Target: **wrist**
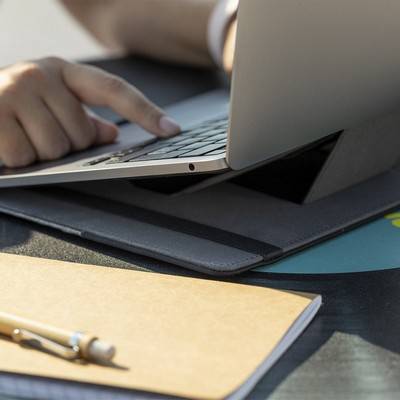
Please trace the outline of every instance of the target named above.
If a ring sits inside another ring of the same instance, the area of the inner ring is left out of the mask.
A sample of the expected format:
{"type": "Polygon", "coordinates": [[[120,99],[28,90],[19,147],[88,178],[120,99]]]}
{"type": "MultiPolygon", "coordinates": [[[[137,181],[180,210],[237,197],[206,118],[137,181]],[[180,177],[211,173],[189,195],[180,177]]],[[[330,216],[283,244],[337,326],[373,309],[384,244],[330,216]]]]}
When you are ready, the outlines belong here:
{"type": "Polygon", "coordinates": [[[225,71],[229,74],[231,74],[233,69],[234,60],[236,44],[237,26],[237,19],[230,24],[227,32],[226,39],[224,43],[223,54],[223,67],[225,71]]]}
{"type": "MultiPolygon", "coordinates": [[[[237,14],[238,4],[239,6],[239,0],[219,0],[214,9],[210,17],[208,27],[208,46],[211,57],[216,65],[220,67],[225,67],[225,59],[226,39],[231,40],[231,37],[236,35],[231,35],[232,26],[237,14]]],[[[236,24],[234,24],[234,30],[236,33],[236,24]]]]}

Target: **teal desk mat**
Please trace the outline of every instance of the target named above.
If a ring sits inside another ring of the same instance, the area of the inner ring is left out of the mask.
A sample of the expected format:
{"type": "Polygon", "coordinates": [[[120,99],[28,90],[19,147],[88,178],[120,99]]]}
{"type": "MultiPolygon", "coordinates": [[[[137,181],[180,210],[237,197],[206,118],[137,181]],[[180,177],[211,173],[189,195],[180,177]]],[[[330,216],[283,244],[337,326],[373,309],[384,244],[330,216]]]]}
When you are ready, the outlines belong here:
{"type": "Polygon", "coordinates": [[[315,246],[300,253],[287,258],[272,265],[258,268],[254,271],[262,272],[290,274],[325,274],[348,273],[374,271],[387,269],[400,268],[400,211],[399,211],[349,232],[331,240],[315,246]]]}

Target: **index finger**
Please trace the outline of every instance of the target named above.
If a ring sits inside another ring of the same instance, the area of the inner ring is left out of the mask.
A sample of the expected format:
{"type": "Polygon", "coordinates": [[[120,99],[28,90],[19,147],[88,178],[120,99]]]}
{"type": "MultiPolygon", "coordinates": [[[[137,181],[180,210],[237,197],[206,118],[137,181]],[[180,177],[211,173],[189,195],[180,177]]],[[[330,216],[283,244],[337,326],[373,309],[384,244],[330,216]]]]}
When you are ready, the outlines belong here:
{"type": "Polygon", "coordinates": [[[173,119],[168,116],[137,89],[126,81],[116,76],[95,67],[91,66],[70,63],[66,63],[63,68],[63,75],[65,83],[70,89],[82,102],[93,105],[109,107],[123,117],[142,126],[144,129],[160,137],[172,136],[180,132],[180,127],[173,119]]]}

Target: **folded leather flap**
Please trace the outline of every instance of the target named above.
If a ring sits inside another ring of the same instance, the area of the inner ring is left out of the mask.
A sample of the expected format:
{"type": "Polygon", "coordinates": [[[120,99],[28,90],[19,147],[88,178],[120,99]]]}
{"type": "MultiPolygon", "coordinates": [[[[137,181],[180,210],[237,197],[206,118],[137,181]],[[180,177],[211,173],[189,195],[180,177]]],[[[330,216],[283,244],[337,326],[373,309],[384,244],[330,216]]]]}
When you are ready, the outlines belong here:
{"type": "Polygon", "coordinates": [[[81,236],[106,244],[153,258],[156,258],[182,267],[213,274],[236,273],[253,266],[257,265],[263,261],[263,257],[259,255],[246,252],[241,250],[204,239],[194,237],[174,231],[135,221],[135,223],[124,227],[118,227],[114,230],[110,229],[103,231],[100,229],[96,232],[86,232],[81,236]]]}
{"type": "Polygon", "coordinates": [[[68,195],[74,195],[67,191],[63,200],[58,196],[43,195],[39,192],[22,190],[4,190],[0,199],[0,210],[6,213],[105,244],[195,270],[213,274],[237,273],[263,262],[263,256],[205,238],[197,237],[175,230],[171,227],[161,226],[145,222],[139,220],[117,212],[113,213],[94,207],[90,207],[73,201],[68,195]]]}

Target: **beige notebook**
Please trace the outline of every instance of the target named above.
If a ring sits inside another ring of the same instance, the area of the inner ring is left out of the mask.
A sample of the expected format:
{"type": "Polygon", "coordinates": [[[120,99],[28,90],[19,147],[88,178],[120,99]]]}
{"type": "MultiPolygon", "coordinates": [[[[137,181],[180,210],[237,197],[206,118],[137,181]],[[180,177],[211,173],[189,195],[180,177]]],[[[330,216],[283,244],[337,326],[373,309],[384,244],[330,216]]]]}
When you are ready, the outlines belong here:
{"type": "Polygon", "coordinates": [[[117,346],[116,364],[123,368],[111,368],[91,364],[83,365],[63,360],[36,350],[27,349],[5,339],[0,339],[0,371],[133,389],[197,399],[236,399],[244,397],[305,328],[317,311],[321,303],[320,296],[286,292],[251,286],[93,266],[0,254],[0,273],[1,279],[0,310],[66,329],[88,331],[117,346]]]}

